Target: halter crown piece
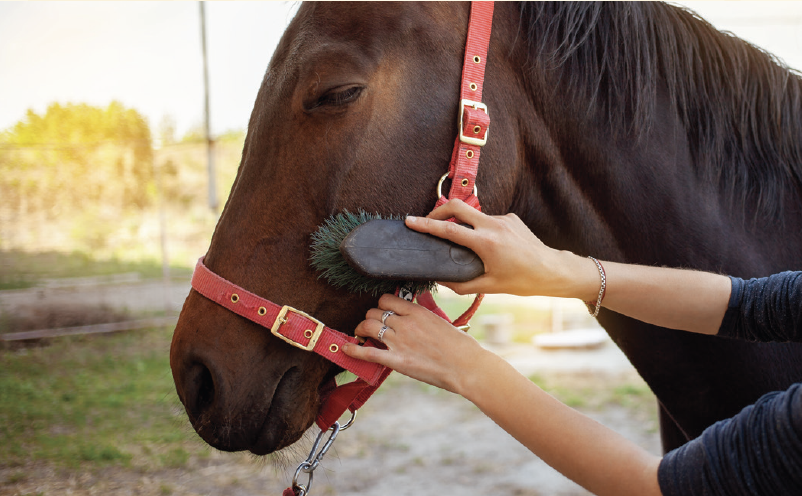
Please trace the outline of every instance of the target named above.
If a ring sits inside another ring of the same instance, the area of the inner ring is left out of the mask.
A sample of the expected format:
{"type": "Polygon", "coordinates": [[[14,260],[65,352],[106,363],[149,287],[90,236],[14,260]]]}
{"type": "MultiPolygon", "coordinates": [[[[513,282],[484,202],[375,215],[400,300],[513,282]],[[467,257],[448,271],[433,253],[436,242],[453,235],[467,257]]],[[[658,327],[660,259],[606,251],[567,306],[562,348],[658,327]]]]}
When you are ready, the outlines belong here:
{"type": "MultiPolygon", "coordinates": [[[[391,372],[389,368],[349,357],[340,351],[345,342],[358,343],[356,338],[330,328],[310,315],[288,306],[281,306],[248,291],[215,274],[206,267],[202,258],[197,262],[191,286],[202,295],[241,316],[269,329],[272,334],[293,346],[316,353],[357,376],[356,381],[338,386],[334,379],[320,388],[323,405],[315,422],[321,430],[309,456],[296,470],[292,487],[284,490],[284,496],[304,496],[308,494],[314,471],[340,431],[350,426],[356,412],[378,388],[391,372]],[[342,428],[337,421],[347,410],[353,414],[351,420],[342,428]],[[298,479],[304,472],[309,478],[306,484],[299,484],[298,479]],[[317,449],[329,429],[331,433],[321,449],[317,449]]],[[[451,199],[458,198],[481,211],[475,185],[481,148],[486,143],[490,121],[487,108],[481,101],[487,54],[491,32],[494,3],[490,2],[472,2],[460,90],[459,115],[459,127],[448,171],[440,181],[449,178],[453,181],[447,198],[439,194],[435,209],[451,199]]],[[[417,294],[417,302],[458,327],[465,326],[477,309],[483,295],[479,295],[467,311],[452,322],[436,304],[430,293],[417,294]]],[[[385,347],[380,343],[369,339],[363,346],[385,347]]]]}

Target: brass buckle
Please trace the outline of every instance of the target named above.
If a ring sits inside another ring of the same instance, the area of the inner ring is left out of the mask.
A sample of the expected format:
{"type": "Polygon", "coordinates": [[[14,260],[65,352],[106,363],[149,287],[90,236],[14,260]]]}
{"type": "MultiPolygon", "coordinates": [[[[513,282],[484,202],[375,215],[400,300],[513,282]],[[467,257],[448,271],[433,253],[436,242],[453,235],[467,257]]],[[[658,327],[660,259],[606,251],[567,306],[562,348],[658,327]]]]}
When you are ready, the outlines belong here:
{"type": "Polygon", "coordinates": [[[271,329],[271,333],[288,343],[296,347],[306,351],[312,351],[321,335],[325,326],[323,323],[311,316],[287,305],[284,305],[278,315],[271,329]],[[283,335],[278,332],[281,326],[282,325],[287,322],[287,313],[291,311],[296,314],[304,317],[312,321],[316,324],[316,327],[307,345],[303,345],[283,335]]]}
{"type": "Polygon", "coordinates": [[[459,123],[459,137],[460,141],[469,144],[478,146],[482,146],[486,145],[489,129],[486,130],[484,138],[478,138],[466,136],[463,133],[463,116],[465,107],[471,107],[478,110],[483,110],[486,114],[488,113],[487,106],[481,102],[472,101],[463,98],[460,102],[458,119],[459,123]]]}

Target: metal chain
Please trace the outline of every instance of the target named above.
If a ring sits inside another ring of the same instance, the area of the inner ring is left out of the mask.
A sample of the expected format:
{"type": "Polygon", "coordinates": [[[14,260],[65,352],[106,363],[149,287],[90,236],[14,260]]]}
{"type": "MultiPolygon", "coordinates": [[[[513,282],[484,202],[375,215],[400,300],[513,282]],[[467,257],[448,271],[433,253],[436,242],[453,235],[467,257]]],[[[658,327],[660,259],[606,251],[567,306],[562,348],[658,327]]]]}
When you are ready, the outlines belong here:
{"type": "Polygon", "coordinates": [[[321,431],[318,435],[307,458],[299,464],[294,474],[291,487],[297,496],[308,496],[313,480],[314,471],[320,464],[323,458],[333,444],[339,432],[348,429],[353,423],[356,417],[356,412],[355,410],[347,423],[341,427],[339,422],[335,422],[331,428],[327,431],[321,431]],[[298,479],[302,474],[307,474],[308,478],[306,484],[301,484],[298,479]],[[325,435],[328,431],[332,432],[318,452],[318,448],[325,435]]]}

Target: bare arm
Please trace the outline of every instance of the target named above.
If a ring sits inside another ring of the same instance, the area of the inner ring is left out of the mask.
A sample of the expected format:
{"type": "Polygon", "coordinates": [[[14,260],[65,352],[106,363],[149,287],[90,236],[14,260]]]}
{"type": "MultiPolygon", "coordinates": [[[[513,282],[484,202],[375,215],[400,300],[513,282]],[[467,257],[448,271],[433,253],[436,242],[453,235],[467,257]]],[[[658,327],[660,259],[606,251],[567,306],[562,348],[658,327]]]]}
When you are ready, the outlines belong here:
{"type": "Polygon", "coordinates": [[[380,320],[384,309],[396,312],[385,321],[390,328],[384,335],[387,350],[349,345],[343,348],[348,355],[384,364],[404,374],[462,395],[474,403],[490,418],[548,464],[595,494],[622,496],[647,496],[660,494],[657,475],[660,458],[648,453],[611,430],[559,402],[520,374],[506,362],[483,348],[470,336],[457,330],[424,308],[390,295],[383,295],[377,309],[371,309],[356,330],[357,335],[376,338],[381,324],[380,320]]]}
{"type": "MultiPolygon", "coordinates": [[[[486,271],[484,275],[464,283],[442,283],[458,293],[506,293],[524,296],[535,295],[579,298],[585,301],[596,301],[600,286],[599,272],[594,262],[569,252],[551,249],[542,243],[515,214],[497,217],[488,216],[456,200],[438,208],[427,218],[406,218],[410,228],[442,237],[471,248],[483,259],[486,271]],[[452,217],[473,226],[473,230],[443,220],[452,217]]],[[[602,306],[639,320],[664,327],[708,334],[717,333],[728,304],[731,287],[730,278],[716,274],[686,270],[633,265],[602,261],[607,277],[607,290],[602,306]]]]}

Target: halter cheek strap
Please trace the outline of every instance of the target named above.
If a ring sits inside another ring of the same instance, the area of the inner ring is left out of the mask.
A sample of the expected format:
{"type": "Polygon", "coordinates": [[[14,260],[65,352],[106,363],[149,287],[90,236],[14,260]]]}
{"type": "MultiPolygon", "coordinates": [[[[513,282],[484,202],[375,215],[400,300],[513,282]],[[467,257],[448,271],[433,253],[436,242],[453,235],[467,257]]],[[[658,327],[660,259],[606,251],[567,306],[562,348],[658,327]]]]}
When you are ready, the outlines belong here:
{"type": "Polygon", "coordinates": [[[458,198],[481,211],[479,201],[475,194],[475,184],[481,150],[487,140],[490,121],[487,106],[481,102],[487,57],[491,33],[494,2],[472,1],[460,89],[460,100],[458,110],[458,118],[459,128],[452,153],[447,176],[452,182],[448,197],[440,196],[435,206],[437,208],[451,199],[458,198]]]}
{"type": "MultiPolygon", "coordinates": [[[[447,177],[453,181],[447,198],[441,195],[439,185],[435,209],[455,198],[481,211],[475,183],[477,174],[481,149],[487,142],[490,120],[487,106],[481,102],[487,57],[491,33],[494,2],[473,1],[471,8],[460,89],[460,100],[458,108],[458,119],[459,127],[453,150],[448,172],[441,181],[447,177]]],[[[452,322],[442,310],[438,307],[430,293],[425,293],[417,296],[418,303],[437,314],[456,327],[466,326],[480,306],[484,295],[478,294],[471,305],[465,312],[452,322]]]]}

